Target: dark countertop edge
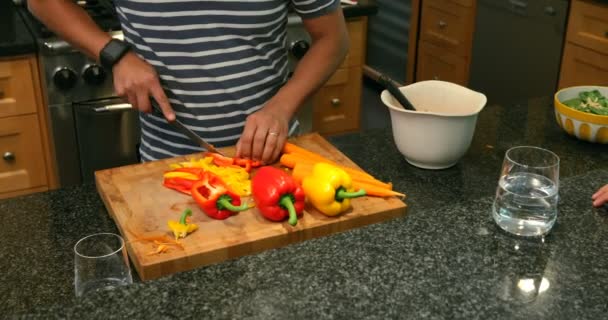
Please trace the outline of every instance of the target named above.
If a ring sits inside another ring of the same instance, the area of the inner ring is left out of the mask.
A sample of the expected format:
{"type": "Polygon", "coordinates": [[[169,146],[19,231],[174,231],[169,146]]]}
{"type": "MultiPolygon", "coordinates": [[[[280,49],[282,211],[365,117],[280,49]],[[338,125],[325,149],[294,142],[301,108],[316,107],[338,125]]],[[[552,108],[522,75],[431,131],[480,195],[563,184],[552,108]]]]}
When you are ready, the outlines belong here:
{"type": "Polygon", "coordinates": [[[23,20],[18,8],[14,5],[12,1],[7,1],[7,3],[2,4],[0,8],[3,12],[1,16],[7,19],[1,19],[13,25],[5,25],[4,28],[9,32],[13,32],[11,35],[0,33],[0,57],[4,58],[9,57],[37,53],[37,46],[34,38],[23,20]]]}
{"type": "Polygon", "coordinates": [[[345,18],[351,18],[363,16],[375,15],[378,11],[378,7],[375,1],[362,1],[360,0],[358,5],[345,5],[342,7],[345,18]]]}
{"type": "Polygon", "coordinates": [[[33,54],[37,52],[37,48],[34,43],[30,44],[3,44],[0,39],[0,58],[8,58],[20,56],[24,55],[33,54]]]}

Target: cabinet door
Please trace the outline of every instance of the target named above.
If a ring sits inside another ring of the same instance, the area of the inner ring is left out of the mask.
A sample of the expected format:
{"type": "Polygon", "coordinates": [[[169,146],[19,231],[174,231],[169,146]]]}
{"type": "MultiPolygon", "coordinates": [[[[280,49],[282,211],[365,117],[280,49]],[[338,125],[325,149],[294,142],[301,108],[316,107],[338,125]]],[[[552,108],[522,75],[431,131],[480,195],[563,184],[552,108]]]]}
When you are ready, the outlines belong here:
{"type": "Polygon", "coordinates": [[[447,48],[452,52],[461,56],[469,56],[472,43],[472,36],[475,17],[474,12],[474,7],[466,7],[449,2],[434,0],[423,1],[420,31],[420,40],[428,42],[447,48]]]}
{"type": "Polygon", "coordinates": [[[362,78],[362,70],[359,66],[346,69],[339,69],[326,84],[317,94],[314,99],[313,116],[313,130],[323,134],[334,134],[355,131],[359,129],[360,125],[360,109],[362,78]]]}
{"type": "Polygon", "coordinates": [[[365,58],[366,42],[367,18],[363,17],[364,18],[358,18],[347,21],[347,30],[349,37],[350,42],[350,46],[349,51],[343,62],[339,68],[346,68],[356,66],[362,66],[365,58]]]}
{"type": "Polygon", "coordinates": [[[608,5],[603,5],[598,2],[591,3],[584,1],[573,1],[571,7],[569,24],[567,36],[567,40],[585,47],[608,55],[608,5]]]}
{"type": "Polygon", "coordinates": [[[466,85],[468,81],[468,62],[465,58],[458,56],[443,49],[425,42],[421,42],[419,47],[417,67],[416,77],[416,81],[429,80],[438,80],[447,81],[462,85],[466,85]]]}
{"type": "Polygon", "coordinates": [[[559,85],[559,89],[566,87],[582,85],[595,85],[608,86],[608,55],[604,55],[599,53],[571,43],[566,43],[564,50],[559,85]]]}
{"type": "Polygon", "coordinates": [[[35,115],[27,115],[25,116],[11,117],[0,119],[0,199],[3,193],[39,187],[46,185],[47,179],[45,165],[37,116],[35,115]]]}
{"type": "Polygon", "coordinates": [[[31,114],[36,112],[36,102],[34,94],[32,71],[35,66],[30,64],[35,60],[27,59],[19,59],[8,61],[0,61],[0,117],[12,116],[16,115],[31,114]]]}

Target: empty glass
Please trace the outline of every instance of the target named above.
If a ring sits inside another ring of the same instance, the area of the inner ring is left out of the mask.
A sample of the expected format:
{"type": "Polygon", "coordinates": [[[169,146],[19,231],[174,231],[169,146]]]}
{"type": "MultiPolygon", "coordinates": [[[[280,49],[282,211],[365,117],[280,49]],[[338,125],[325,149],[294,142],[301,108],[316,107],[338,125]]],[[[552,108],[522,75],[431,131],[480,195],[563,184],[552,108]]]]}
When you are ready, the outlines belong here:
{"type": "Polygon", "coordinates": [[[108,290],[119,286],[131,284],[132,280],[128,257],[125,249],[123,237],[112,233],[99,233],[85,237],[78,241],[74,247],[75,255],[75,295],[79,297],[90,292],[108,290]]]}
{"type": "Polygon", "coordinates": [[[541,236],[549,232],[555,223],[557,216],[559,176],[559,157],[552,152],[538,147],[520,146],[510,149],[506,152],[493,206],[493,217],[498,226],[510,233],[522,236],[541,236]]]}

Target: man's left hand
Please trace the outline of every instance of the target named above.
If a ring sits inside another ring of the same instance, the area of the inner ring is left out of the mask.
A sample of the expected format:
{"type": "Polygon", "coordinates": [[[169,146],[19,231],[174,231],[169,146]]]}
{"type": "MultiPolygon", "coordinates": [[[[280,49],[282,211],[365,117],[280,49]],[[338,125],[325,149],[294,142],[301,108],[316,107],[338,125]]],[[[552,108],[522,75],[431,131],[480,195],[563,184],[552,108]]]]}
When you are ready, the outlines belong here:
{"type": "Polygon", "coordinates": [[[288,135],[288,130],[290,115],[278,105],[270,102],[265,107],[247,117],[243,133],[236,145],[236,156],[260,161],[265,164],[270,164],[278,160],[288,135]]]}

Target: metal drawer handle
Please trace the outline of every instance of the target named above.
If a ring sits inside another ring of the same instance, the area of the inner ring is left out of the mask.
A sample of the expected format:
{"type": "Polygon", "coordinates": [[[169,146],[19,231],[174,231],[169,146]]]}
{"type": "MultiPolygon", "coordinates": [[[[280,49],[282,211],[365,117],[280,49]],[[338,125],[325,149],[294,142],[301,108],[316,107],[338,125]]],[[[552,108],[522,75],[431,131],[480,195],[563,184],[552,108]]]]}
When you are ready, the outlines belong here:
{"type": "Polygon", "coordinates": [[[123,103],[122,104],[118,104],[108,105],[101,107],[99,107],[92,109],[96,112],[102,112],[118,110],[122,110],[131,109],[132,107],[132,105],[131,104],[123,103]]]}
{"type": "Polygon", "coordinates": [[[340,105],[341,103],[340,99],[336,98],[333,98],[331,101],[332,106],[336,107],[340,105]]]}
{"type": "Polygon", "coordinates": [[[514,8],[521,9],[527,9],[528,5],[526,2],[519,0],[509,0],[509,1],[514,8]]]}
{"type": "Polygon", "coordinates": [[[438,26],[442,29],[446,27],[447,25],[447,23],[445,21],[441,20],[440,20],[438,24],[438,26]]]}
{"type": "Polygon", "coordinates": [[[15,160],[15,156],[14,153],[10,152],[8,152],[8,151],[4,153],[3,158],[5,161],[10,162],[14,161],[15,160]]]}
{"type": "Polygon", "coordinates": [[[436,76],[433,76],[434,81],[435,80],[439,80],[440,79],[439,76],[435,75],[436,76]]]}

